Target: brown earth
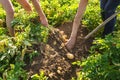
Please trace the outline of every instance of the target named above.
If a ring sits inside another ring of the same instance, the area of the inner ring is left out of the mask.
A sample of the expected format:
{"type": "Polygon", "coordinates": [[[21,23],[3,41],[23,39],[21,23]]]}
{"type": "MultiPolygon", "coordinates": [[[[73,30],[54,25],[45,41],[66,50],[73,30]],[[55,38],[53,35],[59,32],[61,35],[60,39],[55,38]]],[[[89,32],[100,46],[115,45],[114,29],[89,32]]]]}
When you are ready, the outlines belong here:
{"type": "MultiPolygon", "coordinates": [[[[93,40],[93,38],[90,38],[82,44],[79,44],[83,41],[83,37],[88,34],[88,30],[84,27],[82,27],[82,28],[78,30],[78,35],[76,44],[73,50],[69,52],[72,53],[74,55],[74,59],[69,59],[66,55],[68,52],[69,51],[65,48],[63,43],[67,42],[66,41],[66,39],[68,39],[70,35],[72,28],[72,22],[68,22],[61,25],[62,26],[56,27],[59,29],[55,29],[55,33],[50,32],[47,44],[44,44],[40,43],[37,48],[40,52],[40,55],[35,57],[34,58],[32,62],[32,63],[27,62],[27,66],[25,68],[28,72],[30,76],[37,73],[38,73],[38,75],[41,70],[45,72],[45,74],[48,78],[48,80],[71,80],[72,77],[76,77],[76,73],[81,69],[79,66],[72,65],[72,61],[73,62],[80,60],[81,60],[82,57],[87,57],[89,53],[88,51],[90,47],[93,40]]],[[[30,78],[29,80],[31,80],[30,78]]]]}

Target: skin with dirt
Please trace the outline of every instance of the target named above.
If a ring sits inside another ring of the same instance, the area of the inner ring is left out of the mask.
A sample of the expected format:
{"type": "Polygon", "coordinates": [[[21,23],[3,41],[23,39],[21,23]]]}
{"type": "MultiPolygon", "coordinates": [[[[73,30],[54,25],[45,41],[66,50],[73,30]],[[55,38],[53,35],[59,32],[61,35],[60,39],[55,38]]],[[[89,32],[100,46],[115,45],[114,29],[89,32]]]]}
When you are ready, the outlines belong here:
{"type": "MultiPolygon", "coordinates": [[[[88,31],[85,26],[78,30],[78,32],[77,41],[75,47],[70,51],[66,50],[66,47],[65,49],[64,44],[70,36],[71,31],[72,27],[72,22],[67,22],[63,24],[56,28],[56,33],[54,34],[51,32],[50,32],[48,40],[49,41],[45,44],[39,43],[41,44],[36,45],[37,50],[40,52],[40,55],[35,57],[34,58],[32,62],[33,63],[29,63],[29,61],[26,61],[27,63],[26,67],[24,68],[28,71],[29,75],[30,76],[37,73],[39,74],[39,71],[42,70],[46,73],[45,74],[48,78],[48,80],[70,80],[73,78],[71,77],[76,77],[76,73],[81,69],[79,66],[72,65],[72,61],[73,62],[80,60],[81,60],[82,57],[87,57],[89,54],[88,50],[89,50],[91,45],[92,45],[93,38],[90,38],[87,40],[81,46],[82,39],[83,41],[84,36],[88,34],[88,31]],[[67,53],[71,53],[75,56],[74,57],[73,59],[69,59],[66,55],[67,53]]],[[[30,78],[29,80],[31,80],[30,78]]]]}

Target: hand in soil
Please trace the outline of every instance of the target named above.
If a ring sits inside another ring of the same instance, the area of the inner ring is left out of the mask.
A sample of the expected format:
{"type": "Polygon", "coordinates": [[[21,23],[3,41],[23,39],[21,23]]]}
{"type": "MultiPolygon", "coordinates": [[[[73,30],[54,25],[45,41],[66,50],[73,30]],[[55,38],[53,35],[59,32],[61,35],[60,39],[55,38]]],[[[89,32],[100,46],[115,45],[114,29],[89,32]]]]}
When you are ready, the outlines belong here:
{"type": "Polygon", "coordinates": [[[48,22],[48,21],[46,17],[42,18],[40,16],[40,21],[42,25],[47,27],[49,25],[48,22]]]}
{"type": "Polygon", "coordinates": [[[74,47],[76,40],[76,38],[71,38],[66,42],[66,46],[68,50],[70,50],[74,47]]]}

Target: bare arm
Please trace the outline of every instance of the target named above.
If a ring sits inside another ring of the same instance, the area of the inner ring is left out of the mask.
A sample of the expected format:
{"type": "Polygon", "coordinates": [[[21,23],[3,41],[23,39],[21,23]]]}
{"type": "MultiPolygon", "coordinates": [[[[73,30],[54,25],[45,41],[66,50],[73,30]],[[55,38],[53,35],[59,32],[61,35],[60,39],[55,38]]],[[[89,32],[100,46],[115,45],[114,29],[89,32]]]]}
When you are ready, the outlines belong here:
{"type": "Polygon", "coordinates": [[[48,26],[48,21],[40,5],[39,0],[32,0],[32,2],[37,12],[40,17],[40,19],[41,23],[45,26],[48,26]]]}
{"type": "Polygon", "coordinates": [[[32,3],[35,8],[35,9],[37,12],[39,16],[44,16],[43,10],[42,9],[39,3],[39,0],[32,0],[32,3]]]}
{"type": "Polygon", "coordinates": [[[69,39],[66,44],[66,47],[70,50],[74,47],[76,40],[78,29],[80,25],[80,23],[82,19],[82,17],[86,9],[87,3],[88,5],[88,0],[80,0],[79,6],[76,14],[74,20],[72,30],[71,35],[69,39]]]}
{"type": "Polygon", "coordinates": [[[32,9],[28,1],[26,0],[16,0],[25,10],[29,12],[33,10],[32,9]]]}
{"type": "Polygon", "coordinates": [[[80,23],[80,22],[82,19],[84,13],[86,9],[87,3],[88,5],[88,0],[81,0],[79,4],[79,6],[76,14],[74,19],[72,31],[71,37],[72,36],[76,37],[77,31],[79,27],[80,23]]]}
{"type": "Polygon", "coordinates": [[[14,28],[12,28],[11,23],[11,22],[14,18],[14,9],[12,4],[10,0],[0,0],[0,2],[2,5],[6,13],[6,24],[10,35],[13,36],[15,35],[14,30],[14,28]]]}

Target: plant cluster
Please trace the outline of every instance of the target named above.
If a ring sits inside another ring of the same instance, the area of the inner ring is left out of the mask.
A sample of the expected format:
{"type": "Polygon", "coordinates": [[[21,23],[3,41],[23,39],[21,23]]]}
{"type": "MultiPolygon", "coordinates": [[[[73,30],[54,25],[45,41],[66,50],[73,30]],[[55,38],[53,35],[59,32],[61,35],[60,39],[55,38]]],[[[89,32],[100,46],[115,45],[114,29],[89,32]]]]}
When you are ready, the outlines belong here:
{"type": "Polygon", "coordinates": [[[10,37],[6,34],[7,32],[7,31],[4,27],[0,27],[0,79],[3,80],[26,80],[27,78],[27,73],[23,68],[25,65],[24,61],[25,55],[28,55],[30,59],[31,60],[38,52],[35,48],[34,50],[34,45],[39,45],[39,43],[48,41],[47,40],[47,38],[49,30],[40,24],[35,16],[37,15],[34,13],[28,17],[28,15],[22,10],[20,10],[18,15],[18,13],[15,14],[15,18],[12,22],[12,27],[14,27],[16,32],[15,37],[10,37]],[[30,54],[27,54],[28,53],[30,54]]]}
{"type": "Polygon", "coordinates": [[[120,57],[119,59],[120,55],[120,40],[119,35],[120,37],[120,31],[119,31],[115,33],[114,34],[113,36],[109,35],[105,37],[107,38],[103,39],[96,39],[93,43],[94,45],[92,46],[90,51],[91,55],[87,57],[89,58],[85,59],[81,62],[79,61],[72,64],[76,64],[79,65],[83,68],[82,69],[79,74],[78,77],[79,75],[79,80],[119,80],[120,78],[120,57]]]}
{"type": "MultiPolygon", "coordinates": [[[[3,9],[2,9],[0,4],[0,80],[26,80],[27,78],[27,72],[22,68],[25,66],[24,59],[27,55],[29,56],[30,60],[36,55],[38,55],[38,50],[34,49],[34,45],[36,45],[42,42],[46,42],[48,36],[49,30],[41,25],[38,20],[37,14],[36,13],[32,13],[31,15],[26,14],[18,3],[17,4],[15,0],[12,0],[13,4],[15,7],[15,18],[12,23],[12,27],[14,27],[16,32],[15,37],[9,37],[7,33],[8,32],[4,24],[5,24],[5,13],[3,9]],[[29,55],[26,53],[30,53],[29,55]]],[[[120,33],[119,31],[114,34],[114,36],[108,36],[104,39],[96,39],[93,44],[94,44],[91,48],[90,52],[91,54],[88,58],[83,60],[82,62],[78,61],[79,62],[75,62],[72,64],[76,64],[82,67],[82,69],[78,74],[78,80],[118,80],[120,79],[119,75],[120,75],[120,48],[120,40],[119,35],[120,37],[120,33]]],[[[50,24],[54,26],[62,23],[68,21],[72,21],[75,15],[78,5],[79,0],[41,0],[41,5],[47,17],[50,24]]],[[[101,17],[100,12],[99,3],[97,0],[94,0],[90,1],[84,16],[83,19],[82,23],[90,30],[92,30],[101,23],[101,17]]],[[[47,78],[44,74],[44,72],[40,72],[40,75],[36,74],[30,77],[34,80],[46,80],[47,78]]],[[[119,26],[119,17],[118,19],[117,26],[119,26]]],[[[74,77],[73,80],[75,80],[74,77]]]]}
{"type": "Polygon", "coordinates": [[[78,6],[79,0],[75,1],[77,0],[41,0],[42,9],[43,9],[48,19],[50,24],[53,25],[58,25],[64,22],[71,21],[74,19],[74,14],[75,16],[76,12],[78,6]]]}
{"type": "MultiPolygon", "coordinates": [[[[26,56],[24,55],[29,55],[26,53],[30,53],[29,56],[29,57],[31,60],[33,56],[34,58],[34,55],[38,54],[37,50],[34,49],[34,45],[38,44],[42,42],[46,42],[47,40],[49,30],[41,25],[38,20],[39,18],[36,13],[31,13],[31,15],[28,15],[21,7],[15,0],[12,0],[13,6],[14,4],[15,12],[15,19],[11,22],[13,28],[14,26],[16,32],[15,37],[9,37],[7,33],[8,33],[7,29],[6,29],[5,25],[3,25],[5,22],[5,11],[0,7],[0,44],[0,79],[3,80],[21,80],[19,79],[26,80],[27,78],[27,72],[22,68],[25,66],[24,59],[26,56]]],[[[77,7],[76,3],[77,5],[76,1],[72,0],[73,1],[65,0],[59,0],[55,1],[53,0],[51,1],[47,0],[43,0],[41,1],[42,7],[43,9],[46,14],[48,19],[52,25],[60,24],[65,21],[72,20],[74,16],[77,7]],[[67,6],[67,10],[66,8],[67,6]]],[[[41,78],[42,80],[42,78],[46,79],[45,78],[44,76],[40,77],[39,76],[39,80],[41,78]]],[[[40,76],[43,74],[44,73],[40,73],[40,76]]]]}
{"type": "MultiPolygon", "coordinates": [[[[101,15],[100,10],[100,6],[98,5],[100,5],[99,1],[95,0],[90,0],[88,3],[85,13],[82,20],[82,24],[86,27],[87,27],[89,31],[91,31],[95,28],[102,23],[101,15]]],[[[101,32],[97,32],[98,36],[100,33],[101,32]]]]}
{"type": "Polygon", "coordinates": [[[44,71],[41,70],[39,75],[37,74],[35,74],[31,76],[32,80],[48,80],[48,76],[47,78],[44,74],[44,71]]]}

